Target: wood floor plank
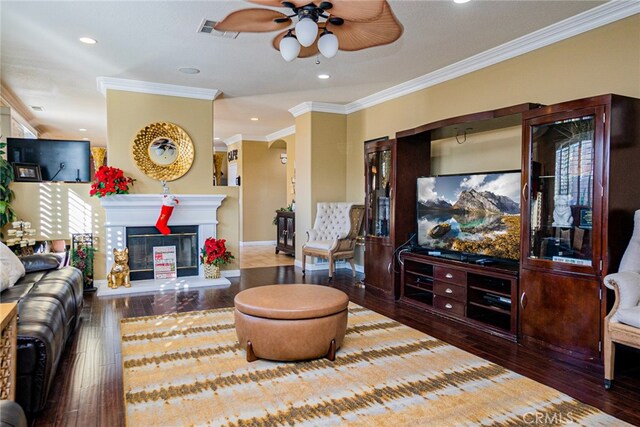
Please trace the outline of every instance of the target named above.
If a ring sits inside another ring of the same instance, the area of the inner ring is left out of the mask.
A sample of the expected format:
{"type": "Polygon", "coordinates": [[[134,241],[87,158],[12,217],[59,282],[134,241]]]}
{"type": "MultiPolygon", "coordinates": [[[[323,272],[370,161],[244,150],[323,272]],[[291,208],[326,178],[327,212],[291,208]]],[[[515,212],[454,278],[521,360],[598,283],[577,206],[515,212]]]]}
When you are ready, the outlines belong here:
{"type": "MultiPolygon", "coordinates": [[[[95,294],[86,294],[81,325],[61,359],[47,405],[39,415],[31,420],[31,426],[124,426],[124,411],[119,333],[119,321],[123,318],[226,307],[233,307],[233,298],[240,290],[276,283],[303,283],[328,284],[326,271],[308,272],[305,278],[292,266],[243,269],[241,278],[232,278],[230,287],[111,298],[97,298],[95,294]]],[[[631,423],[640,425],[640,369],[637,365],[640,353],[629,348],[620,348],[618,352],[615,387],[610,391],[605,391],[603,385],[603,371],[601,366],[581,362],[569,363],[552,352],[533,349],[484,333],[465,325],[423,312],[416,308],[379,298],[358,287],[349,270],[341,269],[336,272],[331,286],[345,291],[353,302],[378,312],[476,355],[555,388],[575,398],[631,423]]]]}

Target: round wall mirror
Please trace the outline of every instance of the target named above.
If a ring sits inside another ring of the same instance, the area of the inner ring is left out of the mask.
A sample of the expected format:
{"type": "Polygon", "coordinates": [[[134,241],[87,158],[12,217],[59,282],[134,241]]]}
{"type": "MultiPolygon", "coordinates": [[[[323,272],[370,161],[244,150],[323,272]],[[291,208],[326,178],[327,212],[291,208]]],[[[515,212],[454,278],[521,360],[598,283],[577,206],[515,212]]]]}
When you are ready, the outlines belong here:
{"type": "Polygon", "coordinates": [[[159,180],[172,181],[184,175],[192,165],[194,157],[194,149],[192,141],[184,130],[175,124],[161,122],[148,125],[139,131],[134,140],[132,150],[133,157],[137,167],[147,176],[159,180]]]}

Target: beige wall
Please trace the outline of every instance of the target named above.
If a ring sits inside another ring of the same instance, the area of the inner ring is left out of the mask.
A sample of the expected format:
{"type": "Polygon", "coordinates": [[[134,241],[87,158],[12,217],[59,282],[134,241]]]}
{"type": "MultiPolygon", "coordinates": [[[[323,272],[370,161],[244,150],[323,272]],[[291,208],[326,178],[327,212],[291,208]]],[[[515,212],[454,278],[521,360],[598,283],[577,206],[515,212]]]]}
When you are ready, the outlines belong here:
{"type": "MultiPolygon", "coordinates": [[[[452,80],[348,115],[347,136],[347,200],[359,200],[364,196],[363,141],[387,135],[393,138],[396,132],[445,118],[527,102],[551,104],[610,92],[640,98],[640,14],[631,17],[452,80]]],[[[433,168],[436,173],[450,173],[519,168],[520,136],[516,130],[513,137],[501,132],[495,140],[474,138],[472,142],[460,146],[454,141],[440,141],[433,146],[433,168]]]]}
{"type": "MultiPolygon", "coordinates": [[[[347,201],[345,184],[347,179],[346,133],[347,127],[347,120],[344,115],[328,113],[310,112],[297,117],[296,122],[295,150],[296,156],[296,258],[301,260],[301,247],[306,241],[306,231],[312,228],[318,202],[347,201]]],[[[348,201],[359,201],[359,199],[348,201]]]]}
{"type": "Polygon", "coordinates": [[[95,255],[94,262],[94,278],[99,279],[105,278],[105,243],[103,238],[104,234],[104,211],[101,206],[98,198],[89,196],[90,184],[78,183],[34,183],[14,182],[10,185],[16,195],[12,204],[19,219],[32,222],[32,227],[37,231],[36,240],[51,240],[64,239],[69,241],[73,233],[93,233],[95,241],[94,245],[98,250],[95,255]]]}
{"type": "Polygon", "coordinates": [[[286,206],[287,202],[286,187],[286,166],[281,163],[280,155],[285,153],[285,149],[281,148],[269,147],[269,143],[260,141],[242,141],[242,150],[238,157],[242,167],[241,183],[242,211],[242,242],[271,241],[276,240],[276,229],[272,222],[275,212],[278,208],[286,206]]]}
{"type": "Polygon", "coordinates": [[[179,194],[207,194],[212,187],[213,165],[213,101],[201,100],[178,97],[137,93],[113,90],[107,90],[107,123],[108,141],[107,145],[109,165],[123,169],[126,175],[131,176],[137,180],[131,193],[161,193],[162,188],[159,182],[148,177],[138,170],[132,158],[132,144],[138,132],[147,125],[156,122],[169,122],[181,127],[189,136],[194,144],[195,154],[194,161],[190,169],[183,177],[168,183],[172,193],[179,194]]]}
{"type": "Polygon", "coordinates": [[[295,176],[296,159],[295,150],[295,133],[286,137],[282,138],[286,143],[287,164],[286,167],[286,187],[287,205],[289,205],[295,201],[295,195],[294,191],[295,189],[292,183],[292,180],[295,176]]]}

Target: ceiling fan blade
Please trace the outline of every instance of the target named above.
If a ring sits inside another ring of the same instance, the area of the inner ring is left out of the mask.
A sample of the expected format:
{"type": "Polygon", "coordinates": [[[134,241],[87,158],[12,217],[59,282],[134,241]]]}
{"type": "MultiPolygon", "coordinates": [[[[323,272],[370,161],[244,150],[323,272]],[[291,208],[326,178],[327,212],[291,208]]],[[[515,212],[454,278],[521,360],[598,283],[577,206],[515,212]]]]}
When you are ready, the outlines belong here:
{"type": "MultiPolygon", "coordinates": [[[[317,38],[313,45],[306,47],[302,46],[299,54],[297,58],[304,58],[314,56],[318,54],[319,50],[317,46],[317,38]]],[[[284,31],[276,36],[273,40],[272,44],[275,49],[279,51],[279,46],[282,39],[289,31],[284,31]]]]}
{"type": "MultiPolygon", "coordinates": [[[[282,4],[283,0],[246,0],[252,3],[259,4],[265,6],[282,8],[283,7],[287,7],[282,4]]],[[[289,2],[297,7],[301,7],[311,3],[311,0],[284,0],[289,2]]]]}
{"type": "Polygon", "coordinates": [[[355,51],[376,46],[388,44],[397,40],[403,34],[403,27],[395,17],[386,1],[383,12],[378,19],[370,22],[356,22],[347,20],[341,25],[334,25],[329,22],[326,25],[327,29],[333,32],[338,39],[339,43],[339,49],[345,51],[355,51]]]}
{"type": "Polygon", "coordinates": [[[248,32],[267,32],[285,29],[291,25],[291,19],[284,14],[280,12],[269,9],[253,8],[235,11],[231,13],[221,21],[214,26],[214,30],[221,31],[248,32]],[[281,22],[274,22],[275,18],[283,21],[281,22]]]}
{"type": "MultiPolygon", "coordinates": [[[[390,9],[386,0],[363,0],[359,1],[349,0],[329,0],[334,6],[326,12],[349,21],[362,22],[366,22],[374,20],[383,14],[385,6],[390,9]]],[[[315,1],[313,2],[319,5],[322,1],[315,1]]]]}

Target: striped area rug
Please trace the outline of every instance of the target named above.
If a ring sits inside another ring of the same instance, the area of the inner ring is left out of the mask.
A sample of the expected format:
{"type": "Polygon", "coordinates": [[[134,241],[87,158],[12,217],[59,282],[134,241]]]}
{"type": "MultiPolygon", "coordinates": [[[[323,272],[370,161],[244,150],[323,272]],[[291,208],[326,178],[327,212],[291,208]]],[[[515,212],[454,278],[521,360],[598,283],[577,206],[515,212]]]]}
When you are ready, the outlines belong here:
{"type": "Polygon", "coordinates": [[[507,426],[524,425],[528,426],[577,424],[590,426],[607,425],[621,426],[625,423],[566,395],[369,310],[351,303],[349,307],[349,323],[343,347],[338,351],[335,363],[324,359],[293,363],[283,363],[260,360],[252,363],[246,362],[245,353],[236,340],[232,308],[121,320],[121,339],[127,426],[168,426],[193,425],[250,426],[299,425],[304,426],[447,426],[452,425],[507,426]]]}

